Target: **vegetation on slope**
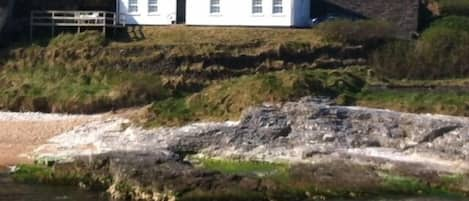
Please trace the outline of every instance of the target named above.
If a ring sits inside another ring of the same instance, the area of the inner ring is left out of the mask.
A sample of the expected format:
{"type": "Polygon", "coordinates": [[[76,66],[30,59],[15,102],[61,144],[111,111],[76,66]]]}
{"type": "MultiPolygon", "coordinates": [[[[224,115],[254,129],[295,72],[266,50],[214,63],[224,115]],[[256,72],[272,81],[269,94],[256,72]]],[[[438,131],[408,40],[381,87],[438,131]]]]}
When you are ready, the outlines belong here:
{"type": "Polygon", "coordinates": [[[469,16],[469,0],[435,0],[438,2],[440,14],[443,15],[456,15],[469,16]]]}
{"type": "MultiPolygon", "coordinates": [[[[87,32],[76,35],[62,34],[49,41],[39,41],[33,46],[17,46],[1,52],[0,89],[0,108],[5,110],[84,113],[91,113],[131,106],[154,103],[148,113],[148,125],[177,125],[200,120],[219,120],[238,119],[243,109],[266,102],[279,103],[310,95],[336,98],[339,104],[352,104],[395,109],[412,112],[435,112],[448,114],[465,115],[467,95],[464,90],[434,94],[430,97],[422,92],[409,91],[401,93],[397,90],[363,90],[365,85],[375,85],[371,80],[382,80],[378,84],[392,85],[396,88],[405,87],[399,79],[419,80],[464,78],[469,75],[469,42],[469,17],[451,15],[439,18],[415,41],[393,39],[390,34],[393,28],[384,21],[355,21],[339,20],[322,24],[312,30],[227,28],[177,27],[131,29],[117,40],[107,40],[97,33],[87,32]],[[367,58],[367,54],[371,54],[370,70],[366,67],[341,70],[327,69],[354,65],[367,58]]],[[[446,86],[457,80],[428,85],[416,83],[414,87],[446,86]]]]}
{"type": "Polygon", "coordinates": [[[469,17],[458,17],[452,16],[443,18],[434,22],[428,29],[423,32],[420,38],[416,41],[398,41],[390,43],[374,54],[372,58],[372,65],[376,72],[383,77],[401,79],[405,78],[410,79],[430,79],[459,78],[469,76],[469,42],[469,32],[467,28],[469,25],[469,17]]]}
{"type": "MultiPolygon", "coordinates": [[[[126,39],[121,37],[121,41],[109,41],[97,32],[86,32],[79,34],[62,34],[48,41],[38,41],[31,46],[18,45],[2,51],[0,77],[0,108],[5,110],[80,113],[93,113],[137,105],[147,104],[156,101],[155,107],[165,108],[169,116],[183,113],[192,120],[210,116],[233,117],[239,114],[241,109],[266,101],[281,101],[301,95],[308,95],[307,90],[297,91],[294,85],[302,77],[297,74],[289,76],[286,72],[282,77],[262,74],[272,71],[299,68],[303,69],[316,68],[315,59],[333,57],[340,54],[343,44],[323,41],[319,33],[309,30],[274,29],[218,28],[178,27],[154,28],[140,30],[144,37],[136,38],[136,32],[129,31],[131,37],[126,39]],[[203,93],[218,93],[217,87],[228,87],[242,95],[245,87],[240,82],[249,82],[258,88],[256,92],[243,96],[256,95],[246,100],[232,94],[232,102],[240,102],[227,110],[221,109],[227,105],[217,105],[223,97],[219,95],[214,96],[205,103],[191,94],[205,88],[203,93]],[[194,114],[186,112],[184,105],[190,108],[194,114]],[[180,101],[184,95],[192,101],[180,101]],[[213,108],[201,108],[205,105],[213,104],[213,108]],[[239,81],[222,81],[239,78],[239,81]],[[249,78],[254,72],[260,74],[249,78]],[[163,98],[168,100],[160,102],[163,98]]],[[[307,85],[308,79],[302,83],[307,85]]]]}
{"type": "Polygon", "coordinates": [[[340,42],[349,44],[360,45],[364,45],[368,47],[375,47],[380,45],[394,38],[395,28],[389,23],[385,21],[377,20],[370,20],[354,21],[342,19],[339,19],[328,22],[319,24],[315,29],[327,40],[331,42],[340,42]]]}
{"type": "Polygon", "coordinates": [[[15,69],[5,69],[0,72],[0,108],[16,111],[66,112],[67,113],[92,113],[108,111],[114,109],[131,106],[145,104],[155,100],[166,98],[171,94],[172,91],[162,86],[161,80],[158,75],[142,72],[119,71],[103,70],[96,70],[92,72],[83,72],[76,70],[68,70],[63,67],[49,67],[37,66],[33,68],[15,69]]]}
{"type": "Polygon", "coordinates": [[[366,82],[354,71],[340,70],[335,71],[321,70],[292,70],[270,73],[244,76],[213,83],[197,93],[179,98],[171,98],[164,101],[156,102],[151,109],[151,119],[148,125],[178,125],[192,121],[203,120],[234,120],[238,119],[242,111],[252,106],[258,105],[265,102],[275,103],[279,103],[311,95],[316,96],[326,96],[330,97],[345,96],[359,92],[366,82]]]}
{"type": "Polygon", "coordinates": [[[399,111],[418,113],[432,113],[462,116],[469,116],[469,93],[448,92],[428,91],[422,89],[418,91],[392,90],[387,90],[368,92],[363,92],[358,96],[356,104],[369,107],[388,109],[399,111]]]}

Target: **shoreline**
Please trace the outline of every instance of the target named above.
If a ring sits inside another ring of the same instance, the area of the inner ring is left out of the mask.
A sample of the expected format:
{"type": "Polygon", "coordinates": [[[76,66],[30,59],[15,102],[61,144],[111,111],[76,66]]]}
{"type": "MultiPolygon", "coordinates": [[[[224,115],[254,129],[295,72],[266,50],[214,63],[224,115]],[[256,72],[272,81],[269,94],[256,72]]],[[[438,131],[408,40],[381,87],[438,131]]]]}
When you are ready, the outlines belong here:
{"type": "MultiPolygon", "coordinates": [[[[449,116],[414,114],[368,108],[327,105],[307,97],[297,102],[288,102],[280,106],[259,106],[246,110],[239,122],[216,122],[194,123],[179,127],[143,128],[132,124],[126,118],[113,118],[89,123],[51,139],[48,143],[35,150],[33,155],[44,162],[54,164],[52,168],[39,167],[48,182],[62,182],[60,177],[48,178],[46,173],[53,171],[67,180],[73,172],[74,183],[88,181],[87,187],[103,186],[113,198],[132,198],[136,200],[151,200],[155,198],[166,200],[192,200],[196,198],[210,198],[214,195],[246,200],[246,196],[260,200],[276,200],[284,195],[304,200],[310,195],[331,198],[364,197],[377,194],[396,193],[415,195],[436,193],[467,196],[469,186],[467,174],[466,152],[460,151],[465,149],[458,139],[463,139],[469,127],[469,119],[449,116]]],[[[31,175],[25,170],[25,177],[31,175]]]]}
{"type": "Polygon", "coordinates": [[[51,138],[76,127],[99,117],[99,115],[78,115],[56,114],[29,113],[0,112],[0,151],[0,171],[8,169],[8,166],[19,164],[31,164],[33,161],[25,155],[45,143],[51,138]]]}

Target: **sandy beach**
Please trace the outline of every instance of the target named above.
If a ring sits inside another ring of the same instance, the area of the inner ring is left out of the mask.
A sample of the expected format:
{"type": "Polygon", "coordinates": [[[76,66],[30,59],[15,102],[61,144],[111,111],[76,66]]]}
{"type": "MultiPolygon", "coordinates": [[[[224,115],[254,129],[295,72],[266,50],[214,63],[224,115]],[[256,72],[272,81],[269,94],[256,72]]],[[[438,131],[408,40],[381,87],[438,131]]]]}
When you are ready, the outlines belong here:
{"type": "Polygon", "coordinates": [[[38,146],[45,143],[50,138],[71,129],[88,121],[89,121],[97,116],[75,115],[43,114],[39,113],[22,113],[0,112],[0,169],[10,165],[18,164],[31,163],[31,159],[28,159],[24,154],[33,150],[38,146]]]}

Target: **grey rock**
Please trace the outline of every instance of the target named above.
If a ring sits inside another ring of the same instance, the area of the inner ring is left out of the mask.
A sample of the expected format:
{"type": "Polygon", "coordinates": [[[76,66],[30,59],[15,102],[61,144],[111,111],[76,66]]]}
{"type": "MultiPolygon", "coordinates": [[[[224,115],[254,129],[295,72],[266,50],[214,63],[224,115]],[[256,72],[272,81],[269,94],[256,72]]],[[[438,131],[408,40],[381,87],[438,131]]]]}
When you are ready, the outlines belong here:
{"type": "Polygon", "coordinates": [[[132,152],[156,154],[160,157],[152,156],[154,161],[170,161],[179,160],[188,154],[196,154],[214,157],[231,158],[251,160],[311,163],[323,160],[336,158],[342,160],[373,162],[377,165],[385,164],[401,165],[419,165],[423,167],[445,172],[469,172],[469,118],[435,115],[423,115],[357,107],[331,106],[325,99],[308,97],[296,102],[291,102],[278,106],[265,106],[248,109],[239,122],[214,123],[197,123],[178,128],[161,128],[150,130],[134,127],[121,128],[122,123],[129,123],[124,119],[113,119],[102,122],[93,122],[50,140],[50,143],[36,150],[35,157],[55,157],[61,159],[89,155],[103,154],[111,152],[132,152]]]}

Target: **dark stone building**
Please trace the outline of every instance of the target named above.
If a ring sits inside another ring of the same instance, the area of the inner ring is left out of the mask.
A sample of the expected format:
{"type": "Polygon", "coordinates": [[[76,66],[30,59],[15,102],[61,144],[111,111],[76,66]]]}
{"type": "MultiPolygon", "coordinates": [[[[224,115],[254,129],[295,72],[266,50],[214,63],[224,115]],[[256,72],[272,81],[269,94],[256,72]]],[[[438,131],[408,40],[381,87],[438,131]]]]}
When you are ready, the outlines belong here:
{"type": "Polygon", "coordinates": [[[312,0],[312,13],[317,16],[326,15],[330,13],[334,13],[343,14],[360,18],[378,19],[385,20],[395,25],[398,32],[397,34],[402,37],[409,37],[418,30],[421,0],[312,0]]]}

